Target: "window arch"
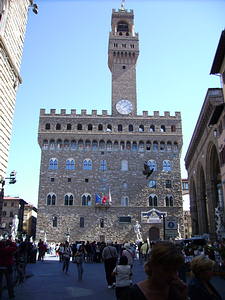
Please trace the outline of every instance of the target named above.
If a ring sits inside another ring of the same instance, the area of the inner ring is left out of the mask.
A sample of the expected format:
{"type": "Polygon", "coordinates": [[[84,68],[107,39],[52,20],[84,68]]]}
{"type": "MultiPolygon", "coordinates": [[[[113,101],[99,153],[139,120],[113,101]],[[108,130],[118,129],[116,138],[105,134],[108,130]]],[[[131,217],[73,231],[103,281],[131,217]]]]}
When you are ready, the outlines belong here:
{"type": "Polygon", "coordinates": [[[45,129],[48,130],[50,130],[51,126],[50,127],[50,123],[46,123],[45,125],[45,129]]]}
{"type": "Polygon", "coordinates": [[[103,130],[103,126],[104,125],[100,124],[98,126],[98,131],[102,131],[103,130]]]}
{"type": "Polygon", "coordinates": [[[149,167],[149,168],[154,170],[155,172],[157,169],[157,164],[155,160],[149,160],[147,163],[147,164],[149,167]]]}
{"type": "Polygon", "coordinates": [[[131,149],[131,143],[132,142],[128,141],[126,143],[126,149],[129,150],[131,149]]]}
{"type": "Polygon", "coordinates": [[[137,131],[141,132],[144,132],[144,125],[140,124],[142,125],[139,125],[139,130],[137,131]]]}
{"type": "Polygon", "coordinates": [[[91,206],[92,202],[91,199],[91,195],[87,193],[83,194],[81,198],[82,204],[82,206],[91,206]]]}
{"type": "Polygon", "coordinates": [[[92,170],[92,160],[90,159],[85,159],[83,162],[83,170],[92,170]]]}
{"type": "Polygon", "coordinates": [[[178,150],[178,143],[176,142],[174,142],[174,151],[177,152],[178,150]]]}
{"type": "Polygon", "coordinates": [[[164,160],[163,163],[163,171],[167,172],[171,171],[172,167],[171,169],[171,162],[168,160],[164,160]]]}
{"type": "Polygon", "coordinates": [[[128,127],[128,131],[131,132],[133,132],[133,125],[131,123],[128,127]]]}
{"type": "Polygon", "coordinates": [[[120,150],[125,150],[125,142],[124,141],[120,141],[120,150]]]}
{"type": "Polygon", "coordinates": [[[70,146],[70,144],[69,140],[64,140],[64,149],[68,150],[70,146]]]}
{"type": "Polygon", "coordinates": [[[127,22],[123,21],[119,21],[117,24],[117,32],[122,32],[120,33],[124,32],[129,33],[129,27],[127,22]]]}
{"type": "Polygon", "coordinates": [[[64,200],[64,205],[67,206],[72,206],[73,204],[73,200],[74,198],[72,194],[69,193],[65,195],[64,200]]]}
{"type": "Polygon", "coordinates": [[[88,131],[92,131],[93,129],[93,125],[92,124],[88,124],[88,131]]]}
{"type": "Polygon", "coordinates": [[[121,206],[129,206],[129,197],[127,196],[122,196],[121,199],[121,206]]]}
{"type": "Polygon", "coordinates": [[[66,170],[74,170],[75,168],[75,163],[74,159],[67,159],[66,162],[66,170]]]}
{"type": "Polygon", "coordinates": [[[52,151],[55,147],[55,140],[51,139],[50,142],[50,148],[52,151]]]}
{"type": "Polygon", "coordinates": [[[90,140],[86,140],[85,143],[85,150],[90,150],[91,148],[91,141],[90,140]]]}
{"type": "Polygon", "coordinates": [[[110,124],[108,124],[106,130],[107,132],[111,132],[112,130],[112,125],[110,124]]]}
{"type": "Polygon", "coordinates": [[[77,149],[77,145],[76,140],[72,140],[71,143],[71,150],[76,150],[77,149]]]}
{"type": "Polygon", "coordinates": [[[150,194],[149,197],[149,206],[158,206],[158,199],[156,195],[154,194],[150,194]]]}
{"type": "Polygon", "coordinates": [[[162,132],[166,132],[166,128],[165,125],[161,125],[160,130],[162,132]]]}
{"type": "Polygon", "coordinates": [[[112,151],[112,142],[109,140],[108,139],[106,146],[107,151],[112,151]]]}
{"type": "Polygon", "coordinates": [[[42,148],[43,150],[47,150],[48,148],[48,140],[45,139],[43,142],[43,147],[42,148]]]}
{"type": "Polygon", "coordinates": [[[56,203],[56,195],[53,193],[49,193],[47,196],[46,201],[47,205],[55,205],[56,203]]]}
{"type": "Polygon", "coordinates": [[[172,144],[169,140],[167,143],[167,151],[169,151],[169,153],[172,149],[172,144]]]}
{"type": "Polygon", "coordinates": [[[100,140],[99,145],[99,149],[101,150],[105,150],[105,141],[104,140],[100,140]]]}
{"type": "Polygon", "coordinates": [[[58,160],[55,158],[51,158],[49,161],[49,170],[57,170],[58,168],[58,160]]]}
{"type": "Polygon", "coordinates": [[[161,141],[160,144],[160,151],[165,151],[165,142],[161,141]]]}
{"type": "Polygon", "coordinates": [[[150,132],[155,132],[155,126],[153,125],[151,125],[149,129],[150,132]]]}
{"type": "Polygon", "coordinates": [[[153,143],[153,151],[157,152],[158,150],[158,143],[159,142],[155,141],[153,143]]]}
{"type": "Polygon", "coordinates": [[[67,125],[66,129],[69,130],[73,129],[72,128],[72,125],[71,124],[67,124],[67,125]]]}
{"type": "Polygon", "coordinates": [[[171,195],[167,195],[165,198],[165,204],[167,207],[171,207],[174,206],[173,196],[171,195]]]}
{"type": "Polygon", "coordinates": [[[123,131],[123,128],[121,124],[119,124],[118,127],[118,131],[121,132],[123,131]]]}
{"type": "Polygon", "coordinates": [[[152,142],[148,141],[146,143],[146,151],[150,151],[151,149],[151,143],[152,142]]]}
{"type": "Polygon", "coordinates": [[[137,151],[137,142],[134,141],[132,144],[132,151],[137,151]]]}
{"type": "Polygon", "coordinates": [[[121,160],[121,171],[128,171],[128,160],[121,160]]]}
{"type": "Polygon", "coordinates": [[[92,143],[92,150],[96,151],[98,148],[98,142],[95,140],[93,140],[92,143]]]}
{"type": "Polygon", "coordinates": [[[140,152],[144,152],[145,148],[144,150],[144,142],[143,141],[139,141],[138,150],[140,152]]]}
{"type": "Polygon", "coordinates": [[[176,132],[176,126],[175,125],[171,125],[171,132],[176,132]]]}
{"type": "Polygon", "coordinates": [[[113,148],[116,152],[117,151],[119,150],[119,145],[118,141],[114,141],[113,148]]]}
{"type": "Polygon", "coordinates": [[[61,130],[61,124],[57,123],[56,126],[56,130],[61,130]]]}
{"type": "Polygon", "coordinates": [[[57,143],[57,148],[58,150],[62,149],[62,140],[60,139],[58,139],[56,145],[57,143]]]}
{"type": "Polygon", "coordinates": [[[82,130],[82,124],[77,124],[77,130],[82,130]]]}
{"type": "Polygon", "coordinates": [[[79,150],[83,150],[84,148],[84,144],[83,140],[79,140],[78,143],[78,148],[79,150]]]}

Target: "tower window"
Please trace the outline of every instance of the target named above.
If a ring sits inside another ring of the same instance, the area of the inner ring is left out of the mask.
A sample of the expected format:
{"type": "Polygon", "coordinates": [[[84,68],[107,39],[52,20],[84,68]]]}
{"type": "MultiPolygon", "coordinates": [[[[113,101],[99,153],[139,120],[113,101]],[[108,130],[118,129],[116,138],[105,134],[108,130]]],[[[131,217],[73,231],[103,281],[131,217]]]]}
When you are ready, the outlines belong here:
{"type": "Polygon", "coordinates": [[[84,217],[80,217],[80,228],[84,228],[84,217]]]}
{"type": "Polygon", "coordinates": [[[48,124],[45,124],[45,128],[46,130],[50,130],[50,123],[46,123],[48,124]]]}
{"type": "Polygon", "coordinates": [[[56,124],[56,130],[61,130],[61,124],[57,123],[59,124],[56,124]]]}
{"type": "Polygon", "coordinates": [[[122,125],[120,123],[118,126],[118,131],[121,132],[122,132],[122,125]]]}
{"type": "Polygon", "coordinates": [[[120,32],[129,32],[128,23],[127,23],[123,21],[122,21],[118,23],[117,26],[117,31],[120,32]]]}
{"type": "Polygon", "coordinates": [[[71,124],[67,124],[67,130],[71,130],[72,129],[72,125],[71,124]]]}
{"type": "Polygon", "coordinates": [[[122,66],[123,69],[126,69],[126,66],[122,66]]]}
{"type": "Polygon", "coordinates": [[[126,44],[122,44],[122,48],[126,48],[126,44]]]}
{"type": "Polygon", "coordinates": [[[82,130],[82,124],[78,124],[77,126],[77,130],[82,130]]]}

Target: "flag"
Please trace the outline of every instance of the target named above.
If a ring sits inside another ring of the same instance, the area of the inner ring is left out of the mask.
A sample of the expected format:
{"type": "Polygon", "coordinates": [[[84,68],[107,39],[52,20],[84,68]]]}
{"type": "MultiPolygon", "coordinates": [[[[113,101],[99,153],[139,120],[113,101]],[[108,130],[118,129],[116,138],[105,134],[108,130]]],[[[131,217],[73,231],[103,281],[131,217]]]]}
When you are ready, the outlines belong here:
{"type": "Polygon", "coordinates": [[[109,188],[109,192],[108,199],[110,206],[112,203],[111,192],[109,188]]]}
{"type": "Polygon", "coordinates": [[[101,204],[101,196],[99,194],[95,194],[95,203],[98,204],[98,203],[101,204]]]}
{"type": "Polygon", "coordinates": [[[106,204],[107,200],[108,200],[108,196],[106,195],[105,194],[102,198],[102,204],[106,204]]]}

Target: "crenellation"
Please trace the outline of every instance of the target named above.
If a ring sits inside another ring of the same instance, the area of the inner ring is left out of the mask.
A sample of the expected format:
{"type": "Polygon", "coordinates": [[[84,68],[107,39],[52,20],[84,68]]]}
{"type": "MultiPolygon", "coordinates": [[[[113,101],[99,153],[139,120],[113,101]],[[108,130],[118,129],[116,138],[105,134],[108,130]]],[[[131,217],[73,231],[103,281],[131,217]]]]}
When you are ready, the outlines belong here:
{"type": "Polygon", "coordinates": [[[102,116],[107,116],[108,115],[108,111],[106,110],[102,110],[102,116]]]}
{"type": "Polygon", "coordinates": [[[51,115],[55,115],[56,111],[56,109],[50,109],[50,113],[51,115]]]}
{"type": "Polygon", "coordinates": [[[159,117],[159,111],[153,111],[154,117],[159,117]]]}
{"type": "Polygon", "coordinates": [[[179,112],[175,112],[175,117],[180,118],[181,118],[181,113],[179,112]]]}
{"type": "Polygon", "coordinates": [[[165,111],[164,114],[165,117],[170,117],[170,112],[169,111],[165,111]]]}
{"type": "Polygon", "coordinates": [[[66,109],[61,109],[60,112],[61,115],[65,115],[66,113],[66,109]]]}
{"type": "Polygon", "coordinates": [[[75,116],[76,114],[76,109],[71,109],[71,115],[75,116]]]}
{"type": "Polygon", "coordinates": [[[92,116],[97,116],[97,110],[92,110],[92,116]]]}
{"type": "Polygon", "coordinates": [[[146,117],[148,116],[148,111],[143,111],[143,116],[146,117]]]}
{"type": "Polygon", "coordinates": [[[41,110],[40,108],[40,116],[42,116],[46,114],[46,112],[45,114],[46,110],[42,108],[41,110]]]}
{"type": "Polygon", "coordinates": [[[81,112],[81,114],[82,116],[87,114],[87,110],[86,109],[82,109],[81,112]]]}

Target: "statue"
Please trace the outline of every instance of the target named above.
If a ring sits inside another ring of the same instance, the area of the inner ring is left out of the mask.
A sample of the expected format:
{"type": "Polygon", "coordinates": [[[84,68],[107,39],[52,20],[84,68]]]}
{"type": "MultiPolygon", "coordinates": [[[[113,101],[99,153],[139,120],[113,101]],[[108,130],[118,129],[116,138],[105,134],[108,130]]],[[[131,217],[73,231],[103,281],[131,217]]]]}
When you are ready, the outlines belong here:
{"type": "Polygon", "coordinates": [[[137,239],[137,241],[143,241],[141,231],[140,232],[141,226],[137,220],[136,223],[134,226],[134,231],[136,235],[137,239]]]}
{"type": "Polygon", "coordinates": [[[19,220],[17,215],[14,215],[13,222],[12,220],[11,232],[12,240],[16,240],[15,239],[17,235],[19,220]]]}

